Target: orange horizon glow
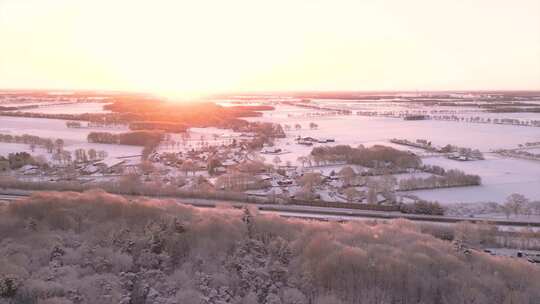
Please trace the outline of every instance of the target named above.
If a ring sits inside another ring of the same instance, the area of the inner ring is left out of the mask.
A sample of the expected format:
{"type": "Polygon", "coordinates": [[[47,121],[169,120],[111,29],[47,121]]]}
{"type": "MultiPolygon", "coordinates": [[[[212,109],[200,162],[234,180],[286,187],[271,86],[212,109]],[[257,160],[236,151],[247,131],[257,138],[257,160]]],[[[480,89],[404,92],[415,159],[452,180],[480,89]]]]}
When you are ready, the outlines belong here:
{"type": "Polygon", "coordinates": [[[478,0],[470,1],[326,0],[271,1],[243,0],[215,1],[158,1],[0,0],[0,88],[29,88],[118,90],[150,92],[163,96],[199,96],[203,94],[228,91],[373,90],[411,91],[418,90],[540,90],[540,0],[499,1],[478,0]]]}

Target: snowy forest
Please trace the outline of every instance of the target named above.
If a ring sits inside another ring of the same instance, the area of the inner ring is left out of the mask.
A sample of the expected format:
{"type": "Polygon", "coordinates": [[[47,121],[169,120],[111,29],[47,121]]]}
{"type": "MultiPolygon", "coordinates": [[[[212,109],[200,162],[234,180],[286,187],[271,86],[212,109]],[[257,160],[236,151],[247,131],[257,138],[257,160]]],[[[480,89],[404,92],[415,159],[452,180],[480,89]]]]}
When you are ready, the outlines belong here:
{"type": "Polygon", "coordinates": [[[67,303],[120,303],[124,304],[161,303],[197,304],[202,303],[275,304],[404,303],[486,303],[540,303],[540,268],[523,260],[491,256],[479,251],[463,251],[453,243],[422,232],[418,225],[401,219],[386,223],[354,222],[344,223],[297,220],[258,214],[250,209],[240,209],[224,206],[212,209],[200,209],[163,200],[132,200],[94,190],[82,193],[40,192],[25,200],[3,205],[0,210],[0,303],[67,303]]]}

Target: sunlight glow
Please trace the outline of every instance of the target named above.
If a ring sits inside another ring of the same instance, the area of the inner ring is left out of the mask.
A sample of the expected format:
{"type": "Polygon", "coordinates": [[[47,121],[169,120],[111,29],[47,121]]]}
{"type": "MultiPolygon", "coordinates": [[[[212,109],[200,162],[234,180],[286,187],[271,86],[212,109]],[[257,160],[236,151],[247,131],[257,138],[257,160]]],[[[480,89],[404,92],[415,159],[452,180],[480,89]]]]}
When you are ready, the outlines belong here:
{"type": "Polygon", "coordinates": [[[356,1],[338,0],[271,1],[243,0],[215,1],[158,1],[0,0],[0,88],[60,88],[109,89],[147,91],[168,95],[221,91],[306,90],[417,90],[474,89],[540,89],[540,0],[499,1],[477,0],[473,1],[381,0],[356,1]]]}

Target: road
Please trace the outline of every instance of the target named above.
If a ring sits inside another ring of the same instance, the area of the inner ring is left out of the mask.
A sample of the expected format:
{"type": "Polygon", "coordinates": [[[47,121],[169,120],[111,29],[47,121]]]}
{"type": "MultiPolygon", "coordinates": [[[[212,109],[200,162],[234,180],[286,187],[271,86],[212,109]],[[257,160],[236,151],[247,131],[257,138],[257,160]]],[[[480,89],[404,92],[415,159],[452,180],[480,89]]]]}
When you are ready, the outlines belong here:
{"type": "Polygon", "coordinates": [[[25,196],[18,195],[0,194],[0,201],[8,202],[18,200],[22,198],[27,197],[25,196]]]}
{"type": "MultiPolygon", "coordinates": [[[[159,199],[167,199],[201,208],[213,208],[217,205],[230,205],[237,208],[245,206],[255,206],[261,213],[268,214],[274,214],[285,217],[291,217],[305,219],[340,221],[363,220],[386,219],[393,219],[404,218],[412,221],[445,224],[453,224],[464,221],[475,222],[489,222],[500,227],[509,228],[534,227],[540,227],[540,222],[494,218],[482,218],[439,216],[412,214],[406,214],[398,212],[391,212],[338,208],[295,205],[263,204],[245,203],[230,201],[202,199],[178,198],[174,197],[159,197],[159,199]]],[[[33,191],[22,191],[0,190],[0,201],[10,202],[20,200],[30,196],[33,191]]],[[[142,198],[144,196],[124,196],[130,200],[142,198]]]]}

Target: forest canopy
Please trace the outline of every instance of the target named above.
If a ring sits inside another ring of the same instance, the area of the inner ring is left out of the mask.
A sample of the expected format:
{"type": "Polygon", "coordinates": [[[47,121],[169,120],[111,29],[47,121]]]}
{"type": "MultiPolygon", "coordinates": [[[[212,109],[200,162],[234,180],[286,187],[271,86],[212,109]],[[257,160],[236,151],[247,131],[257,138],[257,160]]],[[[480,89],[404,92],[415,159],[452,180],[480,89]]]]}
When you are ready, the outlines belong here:
{"type": "Polygon", "coordinates": [[[354,222],[344,224],[285,219],[276,216],[260,215],[253,210],[228,208],[198,209],[171,201],[155,200],[133,200],[96,190],[82,193],[38,192],[28,199],[0,206],[0,303],[250,303],[326,304],[335,303],[486,303],[540,303],[540,268],[520,260],[496,257],[476,251],[466,254],[454,248],[451,243],[421,232],[415,224],[401,220],[377,224],[354,222]]]}

